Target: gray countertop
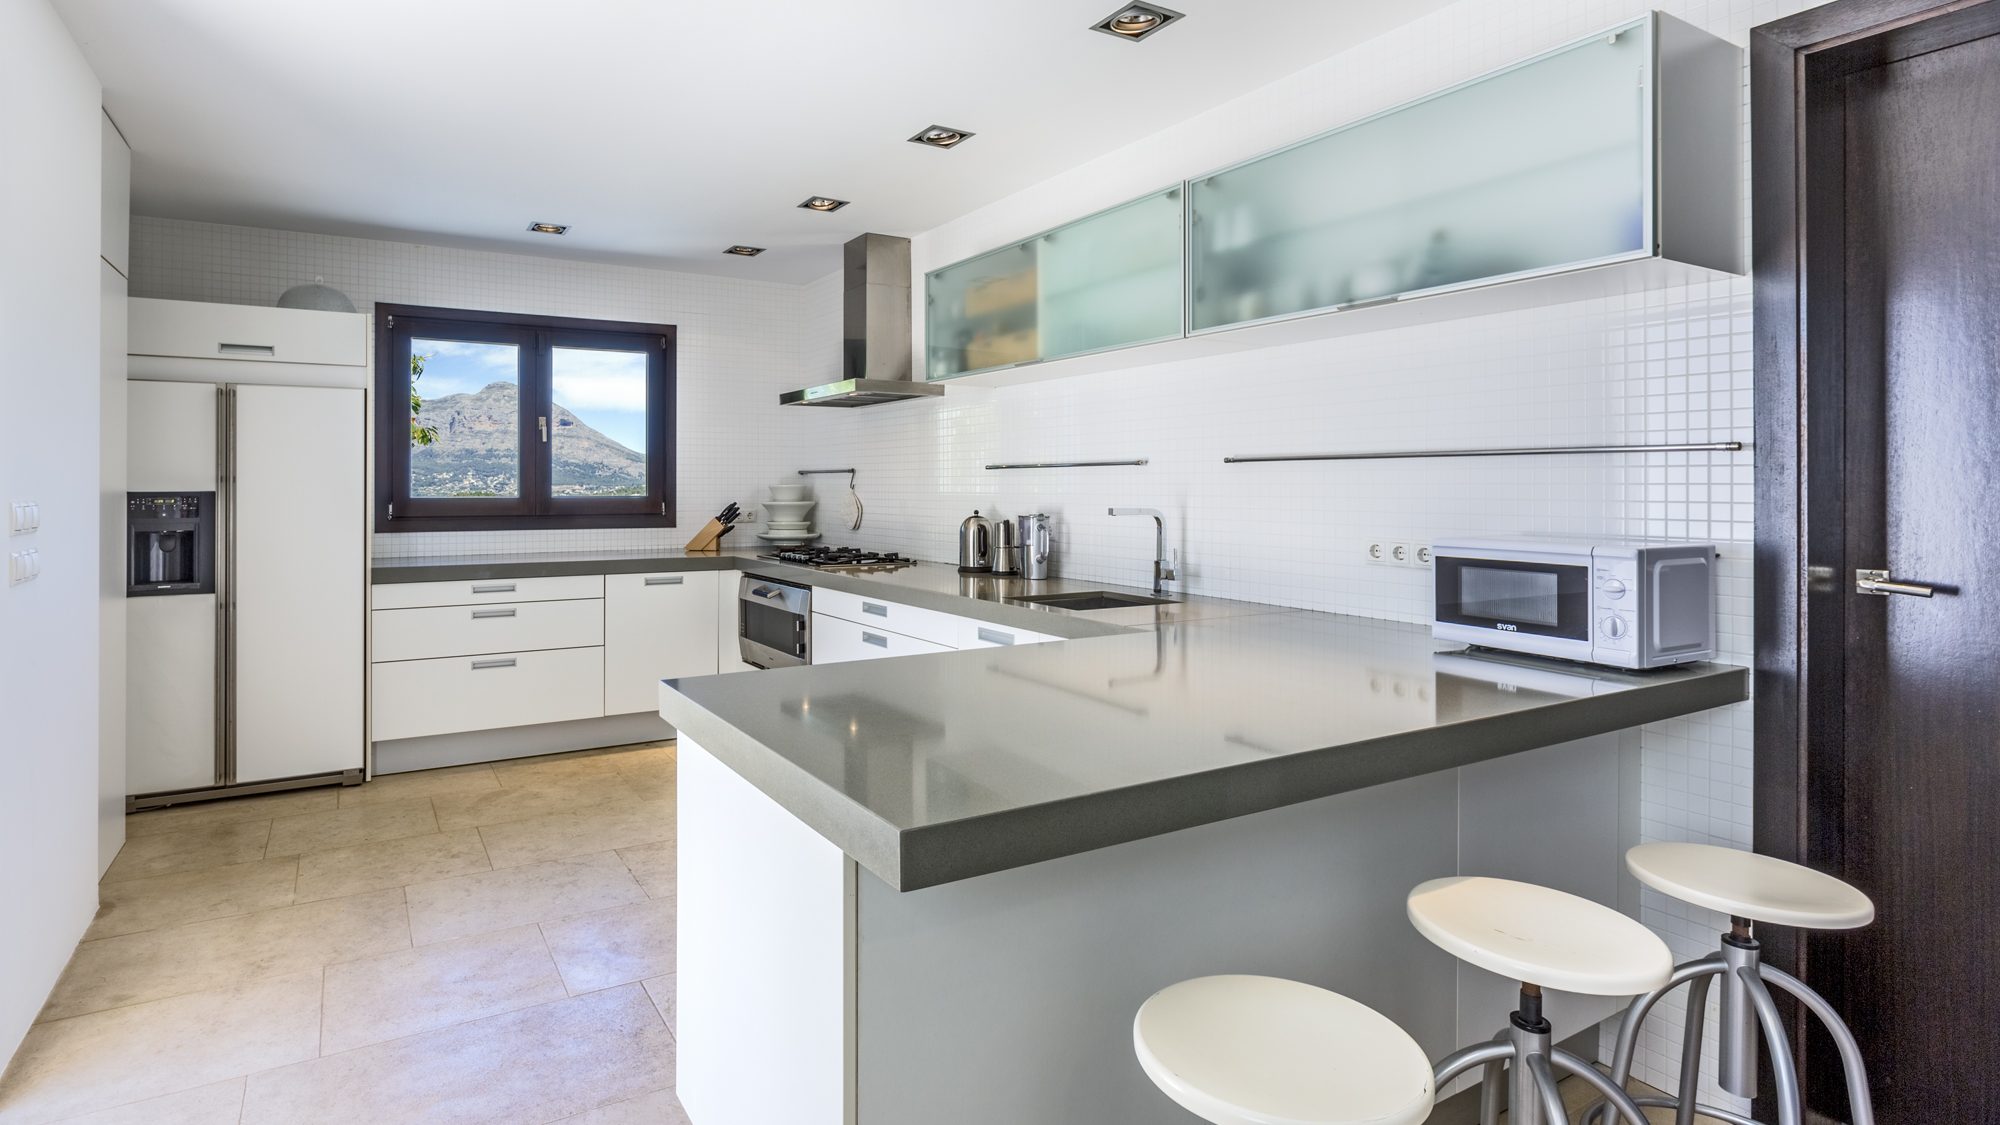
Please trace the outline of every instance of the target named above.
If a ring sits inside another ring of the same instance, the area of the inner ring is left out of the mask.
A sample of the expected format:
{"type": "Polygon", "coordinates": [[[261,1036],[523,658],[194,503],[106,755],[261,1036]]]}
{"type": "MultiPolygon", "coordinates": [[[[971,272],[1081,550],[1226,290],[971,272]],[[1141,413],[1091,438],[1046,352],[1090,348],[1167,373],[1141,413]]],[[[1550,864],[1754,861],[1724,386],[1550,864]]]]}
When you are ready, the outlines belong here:
{"type": "Polygon", "coordinates": [[[1164,624],[1153,630],[1048,644],[667,681],[661,693],[663,717],[894,888],[915,890],[1737,702],[1747,697],[1745,669],[1706,664],[1640,675],[1438,650],[1426,627],[1315,613],[1271,612],[1164,624]]]}
{"type": "Polygon", "coordinates": [[[1640,674],[1465,651],[1433,641],[1427,627],[1200,597],[1183,597],[1171,604],[1082,614],[1013,602],[1021,594],[1121,588],[1061,578],[1037,583],[960,574],[949,564],[926,563],[892,572],[825,572],[761,560],[742,547],[711,555],[668,551],[396,559],[375,564],[374,583],[685,570],[735,570],[975,617],[1066,638],[1064,642],[665,681],[660,697],[663,717],[891,886],[910,891],[1742,701],[1749,691],[1746,669],[1709,663],[1640,674]]]}

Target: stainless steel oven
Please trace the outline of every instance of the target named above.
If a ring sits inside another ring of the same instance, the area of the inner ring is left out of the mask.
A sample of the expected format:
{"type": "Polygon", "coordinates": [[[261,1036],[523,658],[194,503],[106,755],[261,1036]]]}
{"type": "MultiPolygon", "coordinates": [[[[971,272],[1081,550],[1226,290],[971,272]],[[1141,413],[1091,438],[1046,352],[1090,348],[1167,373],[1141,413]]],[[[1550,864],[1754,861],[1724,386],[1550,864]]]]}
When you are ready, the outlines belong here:
{"type": "Polygon", "coordinates": [[[739,580],[739,649],[742,660],[762,669],[807,665],[811,662],[811,591],[808,586],[745,574],[739,580]]]}

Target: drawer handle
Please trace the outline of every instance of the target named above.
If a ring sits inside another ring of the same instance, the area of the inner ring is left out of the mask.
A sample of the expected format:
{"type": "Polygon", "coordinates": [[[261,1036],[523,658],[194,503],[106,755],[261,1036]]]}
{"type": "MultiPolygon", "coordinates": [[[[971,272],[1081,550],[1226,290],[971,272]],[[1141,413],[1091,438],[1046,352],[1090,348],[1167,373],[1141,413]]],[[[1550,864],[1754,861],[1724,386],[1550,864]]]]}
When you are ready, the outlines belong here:
{"type": "Polygon", "coordinates": [[[985,628],[979,628],[976,635],[980,641],[997,645],[1011,645],[1015,643],[1015,638],[1013,634],[985,628]]]}
{"type": "Polygon", "coordinates": [[[517,661],[515,657],[478,660],[471,661],[471,670],[484,670],[516,667],[517,661]]]}
{"type": "Polygon", "coordinates": [[[889,643],[886,636],[865,631],[862,634],[862,639],[864,643],[884,648],[888,647],[889,643]]]}
{"type": "Polygon", "coordinates": [[[244,355],[275,356],[275,347],[271,345],[261,345],[220,342],[218,346],[218,353],[225,355],[244,355]]]}
{"type": "Polygon", "coordinates": [[[516,591],[516,583],[501,583],[499,584],[474,584],[471,588],[471,592],[476,595],[483,594],[511,593],[516,591]]]}
{"type": "Polygon", "coordinates": [[[511,618],[517,615],[517,609],[513,607],[506,608],[476,609],[471,611],[472,619],[511,618]]]}
{"type": "Polygon", "coordinates": [[[644,579],[644,586],[676,585],[684,583],[684,576],[676,575],[669,576],[649,576],[644,579]]]}
{"type": "Polygon", "coordinates": [[[889,607],[886,605],[862,601],[862,613],[883,617],[888,617],[889,607]]]}

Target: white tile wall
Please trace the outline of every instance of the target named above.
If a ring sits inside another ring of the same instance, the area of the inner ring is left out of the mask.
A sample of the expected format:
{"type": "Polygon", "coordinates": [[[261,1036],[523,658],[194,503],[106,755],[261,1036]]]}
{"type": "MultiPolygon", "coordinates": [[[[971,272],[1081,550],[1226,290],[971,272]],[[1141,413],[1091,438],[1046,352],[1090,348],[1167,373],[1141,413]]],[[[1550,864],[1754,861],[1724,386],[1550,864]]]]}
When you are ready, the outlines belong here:
{"type": "MultiPolygon", "coordinates": [[[[1043,510],[1055,518],[1062,575],[1130,585],[1149,582],[1151,522],[1107,517],[1111,504],[1165,509],[1187,591],[1401,620],[1427,619],[1429,572],[1366,564],[1362,545],[1382,537],[1421,543],[1452,533],[1602,534],[1714,539],[1723,550],[1720,631],[1724,659],[1749,663],[1753,453],[1224,466],[1225,454],[1566,443],[1751,440],[1750,284],[1738,278],[1686,287],[1012,387],[955,386],[940,400],[811,415],[804,443],[830,464],[855,465],[869,518],[861,532],[831,531],[829,538],[948,559],[959,520],[976,508],[991,517],[1043,510]],[[1148,458],[1145,468],[986,472],[988,461],[1148,458]]],[[[1430,17],[919,237],[912,247],[918,273],[1315,132],[1638,15],[1646,5],[1608,0],[1464,0],[1430,17]]],[[[1748,704],[1645,727],[1636,734],[1642,773],[1640,838],[1750,846],[1752,742],[1748,704]]],[[[1809,5],[1792,0],[1660,2],[1662,10],[1742,44],[1750,27],[1809,5]]],[[[1709,951],[1727,920],[1645,891],[1640,910],[1682,960],[1709,951]]],[[[1677,1002],[1655,1014],[1639,1060],[1642,1077],[1670,1086],[1678,1065],[1677,1002]]],[[[837,336],[837,290],[815,289],[808,335],[837,336]]],[[[1708,1081],[1703,1099],[1743,1110],[1708,1081]]]]}
{"type": "MultiPolygon", "coordinates": [[[[382,300],[678,322],[682,327],[682,511],[702,514],[798,467],[857,467],[868,520],[858,533],[827,526],[828,539],[949,559],[962,516],[1046,511],[1055,518],[1061,574],[1134,586],[1148,581],[1150,522],[1107,518],[1111,504],[1162,507],[1189,591],[1399,620],[1425,619],[1428,573],[1365,564],[1361,544],[1377,537],[1423,542],[1452,533],[1628,534],[1715,539],[1724,551],[1721,632],[1725,659],[1749,662],[1752,454],[1223,466],[1224,454],[1463,445],[1751,439],[1748,281],[1735,280],[1007,388],[953,387],[944,399],[855,410],[777,411],[774,393],[837,375],[839,275],[798,288],[398,244],[141,219],[135,222],[134,294],[259,302],[318,273],[360,301],[382,300]],[[1149,458],[1146,468],[987,473],[987,461],[1149,458]]],[[[914,239],[916,270],[923,271],[1334,125],[1639,14],[1633,0],[1465,0],[1397,31],[914,239]]],[[[1633,736],[1641,755],[1641,839],[1750,844],[1750,710],[1745,705],[1646,727],[1633,736]]],[[[1799,0],[1665,0],[1662,9],[1741,44],[1748,28],[1806,6],[1799,0]]],[[[499,533],[456,536],[452,551],[677,544],[680,532],[499,533]]],[[[1725,920],[1647,891],[1641,912],[1682,959],[1708,951],[1725,920]]],[[[1641,1053],[1641,1077],[1670,1084],[1677,1065],[1679,1008],[1663,1004],[1641,1053]]],[[[445,536],[378,538],[377,555],[444,551],[445,536]]],[[[1743,1108],[1707,1083],[1704,1100],[1743,1108]]],[[[820,495],[834,500],[840,482],[818,477],[820,495]]]]}
{"type": "Polygon", "coordinates": [[[411,533],[374,536],[375,557],[559,550],[617,550],[676,547],[732,499],[748,502],[761,495],[761,486],[794,466],[794,414],[777,408],[776,394],[800,383],[797,367],[805,288],[790,285],[412,244],[142,217],[134,217],[131,287],[133,296],[270,305],[285,288],[321,277],[368,313],[379,302],[677,324],[679,528],[651,529],[411,533]]]}

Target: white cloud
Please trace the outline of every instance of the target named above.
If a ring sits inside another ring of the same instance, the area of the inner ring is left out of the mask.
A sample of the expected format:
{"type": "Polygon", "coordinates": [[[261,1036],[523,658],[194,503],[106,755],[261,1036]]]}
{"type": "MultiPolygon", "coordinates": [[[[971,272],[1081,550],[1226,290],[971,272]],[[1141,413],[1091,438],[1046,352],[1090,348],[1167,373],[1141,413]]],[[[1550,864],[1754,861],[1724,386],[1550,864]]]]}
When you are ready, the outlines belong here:
{"type": "Polygon", "coordinates": [[[647,358],[644,353],[558,347],[554,351],[553,396],[558,403],[575,411],[608,410],[645,413],[647,358]]]}

